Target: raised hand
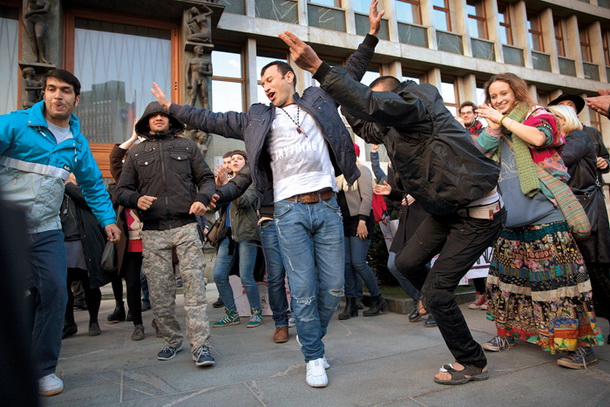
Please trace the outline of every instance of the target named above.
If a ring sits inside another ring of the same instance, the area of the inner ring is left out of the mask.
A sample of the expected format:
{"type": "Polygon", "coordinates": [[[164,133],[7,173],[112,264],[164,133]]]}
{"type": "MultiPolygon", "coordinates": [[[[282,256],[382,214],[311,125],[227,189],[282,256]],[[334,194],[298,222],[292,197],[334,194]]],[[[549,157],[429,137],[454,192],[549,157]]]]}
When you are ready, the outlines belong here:
{"type": "Polygon", "coordinates": [[[156,82],[153,82],[153,87],[151,91],[155,97],[156,97],[158,102],[165,110],[169,110],[170,104],[171,106],[171,102],[166,96],[166,95],[156,82]]]}
{"type": "Polygon", "coordinates": [[[314,50],[308,45],[301,40],[294,34],[289,31],[285,31],[281,33],[277,36],[284,41],[289,47],[290,53],[292,58],[299,67],[312,73],[315,73],[322,63],[322,61],[314,50]]]}
{"type": "Polygon", "coordinates": [[[385,10],[379,11],[377,10],[378,4],[378,0],[372,0],[371,2],[369,16],[370,29],[369,32],[370,35],[377,36],[379,32],[381,23],[382,16],[385,14],[385,10]]]}

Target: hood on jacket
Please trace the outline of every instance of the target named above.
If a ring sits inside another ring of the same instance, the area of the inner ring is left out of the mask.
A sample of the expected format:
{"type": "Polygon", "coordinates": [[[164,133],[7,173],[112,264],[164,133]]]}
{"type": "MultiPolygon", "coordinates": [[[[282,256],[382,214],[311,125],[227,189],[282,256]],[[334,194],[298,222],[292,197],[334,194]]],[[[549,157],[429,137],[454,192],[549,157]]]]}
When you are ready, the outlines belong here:
{"type": "Polygon", "coordinates": [[[151,136],[149,122],[149,118],[160,113],[169,118],[169,131],[163,135],[165,136],[170,135],[176,135],[182,133],[184,130],[184,124],[174,117],[157,102],[149,103],[141,117],[135,125],[135,130],[138,135],[142,137],[148,138],[151,136]]]}

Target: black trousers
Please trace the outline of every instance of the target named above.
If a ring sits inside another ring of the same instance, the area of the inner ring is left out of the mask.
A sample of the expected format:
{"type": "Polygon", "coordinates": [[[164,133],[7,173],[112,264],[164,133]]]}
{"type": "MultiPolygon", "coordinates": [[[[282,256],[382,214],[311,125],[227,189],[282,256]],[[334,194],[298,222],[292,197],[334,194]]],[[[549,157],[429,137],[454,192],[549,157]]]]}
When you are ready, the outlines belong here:
{"type": "Polygon", "coordinates": [[[476,366],[482,368],[488,363],[480,345],[473,339],[465,320],[455,300],[454,291],[463,277],[485,250],[493,244],[500,234],[505,224],[506,213],[503,208],[492,220],[483,220],[460,216],[456,214],[445,216],[429,216],[418,228],[412,237],[396,256],[395,263],[397,270],[405,275],[422,294],[425,307],[433,313],[440,331],[447,346],[457,362],[476,366]],[[440,254],[430,270],[426,265],[436,254],[440,254]]]}

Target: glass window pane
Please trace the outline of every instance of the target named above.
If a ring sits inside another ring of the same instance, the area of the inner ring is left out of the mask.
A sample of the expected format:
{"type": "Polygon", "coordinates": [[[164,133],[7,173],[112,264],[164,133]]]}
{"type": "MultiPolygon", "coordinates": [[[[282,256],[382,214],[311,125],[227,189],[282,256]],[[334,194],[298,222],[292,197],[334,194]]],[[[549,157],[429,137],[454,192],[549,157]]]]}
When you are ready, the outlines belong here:
{"type": "Polygon", "coordinates": [[[80,119],[83,132],[91,142],[111,143],[125,141],[131,134],[134,119],[142,114],[147,104],[155,99],[150,90],[153,80],[163,89],[169,93],[171,80],[170,55],[171,42],[169,30],[164,30],[82,19],[77,19],[75,32],[74,73],[81,81],[81,100],[76,112],[80,119]],[[157,63],[143,63],[146,61],[154,61],[157,63]]]}
{"type": "Polygon", "coordinates": [[[499,31],[498,32],[500,36],[501,43],[505,45],[510,45],[509,41],[508,40],[509,37],[508,32],[508,28],[504,27],[500,27],[499,31]]]}
{"type": "Polygon", "coordinates": [[[433,0],[433,6],[444,8],[446,8],[446,0],[433,0]]]}
{"type": "Polygon", "coordinates": [[[232,111],[243,112],[243,87],[241,83],[214,80],[212,83],[212,105],[211,110],[221,112],[232,111]]]}
{"type": "Polygon", "coordinates": [[[309,0],[309,3],[325,6],[332,7],[340,7],[340,0],[309,0]]]}
{"type": "Polygon", "coordinates": [[[434,27],[438,30],[449,31],[449,28],[447,22],[447,17],[445,12],[438,10],[435,9],[433,13],[434,21],[434,27]]]}
{"type": "Polygon", "coordinates": [[[353,0],[354,7],[354,11],[360,13],[366,14],[368,15],[369,13],[371,1],[369,0],[353,0]]]}
{"type": "Polygon", "coordinates": [[[444,82],[444,80],[441,84],[441,96],[442,96],[445,103],[445,104],[452,103],[456,103],[456,100],[455,87],[454,83],[444,82]]]}
{"type": "Polygon", "coordinates": [[[2,80],[0,80],[0,114],[5,114],[17,109],[18,81],[19,70],[18,67],[18,13],[17,9],[7,8],[0,7],[0,56],[0,72],[2,72],[2,80]]]}
{"type": "Polygon", "coordinates": [[[243,78],[242,71],[241,55],[237,53],[221,51],[212,51],[212,61],[214,72],[214,76],[228,77],[233,78],[243,78]]]}
{"type": "Polygon", "coordinates": [[[402,22],[421,25],[421,21],[420,16],[419,7],[416,5],[400,1],[397,1],[396,4],[397,20],[402,22]]]}

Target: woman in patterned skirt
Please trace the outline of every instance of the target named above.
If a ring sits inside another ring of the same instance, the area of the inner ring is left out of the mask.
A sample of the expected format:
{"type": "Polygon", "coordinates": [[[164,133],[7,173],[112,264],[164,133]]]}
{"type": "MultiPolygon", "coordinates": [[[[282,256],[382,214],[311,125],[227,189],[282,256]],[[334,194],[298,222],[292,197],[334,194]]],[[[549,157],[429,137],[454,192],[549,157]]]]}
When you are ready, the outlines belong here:
{"type": "Polygon", "coordinates": [[[556,362],[562,367],[579,368],[598,362],[591,347],[603,344],[603,337],[596,323],[592,305],[590,280],[583,259],[564,216],[549,191],[540,182],[536,173],[536,165],[563,182],[568,179],[567,171],[557,151],[564,143],[555,117],[532,100],[526,83],[514,74],[506,73],[492,76],[485,86],[486,104],[476,111],[490,124],[475,142],[481,150],[498,161],[501,167],[499,185],[508,213],[506,228],[495,245],[487,284],[488,306],[495,318],[498,335],[482,346],[486,351],[500,351],[515,347],[515,339],[531,342],[552,353],[568,352],[556,362]]]}

